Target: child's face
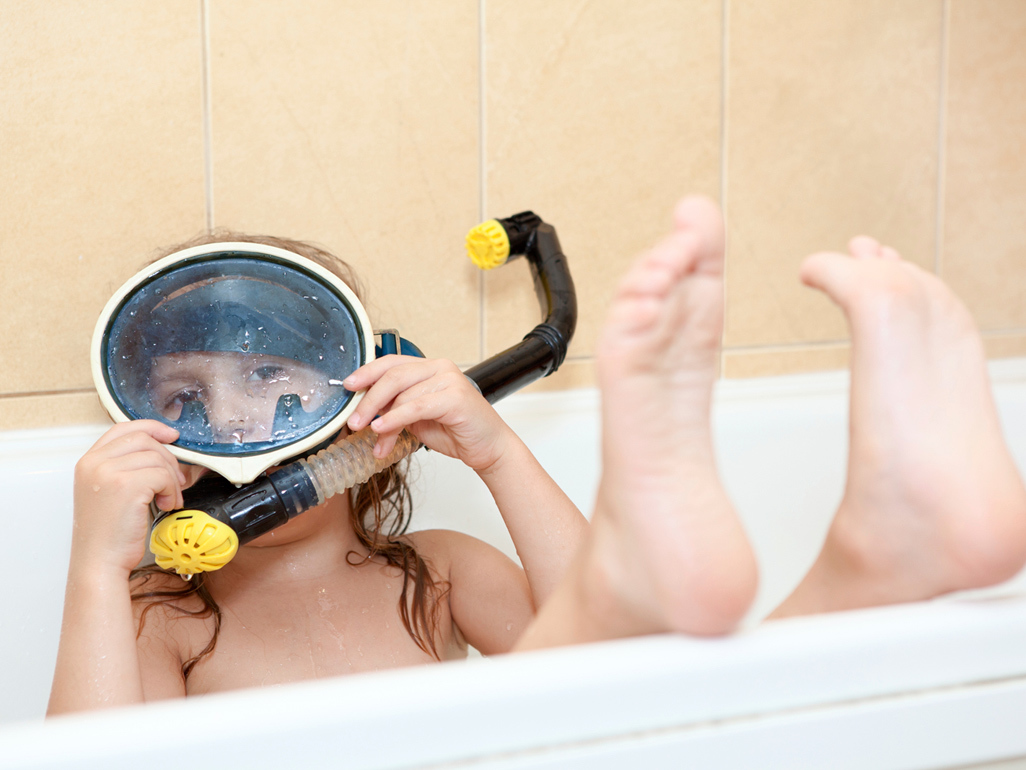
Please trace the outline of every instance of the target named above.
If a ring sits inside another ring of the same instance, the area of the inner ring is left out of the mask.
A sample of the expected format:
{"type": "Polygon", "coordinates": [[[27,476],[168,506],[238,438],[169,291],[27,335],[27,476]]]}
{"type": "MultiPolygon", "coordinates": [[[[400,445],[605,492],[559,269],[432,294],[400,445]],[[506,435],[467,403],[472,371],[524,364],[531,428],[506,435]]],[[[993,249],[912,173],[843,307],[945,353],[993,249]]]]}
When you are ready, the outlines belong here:
{"type": "Polygon", "coordinates": [[[287,394],[298,395],[305,411],[314,411],[326,401],[331,391],[327,375],[314,368],[286,358],[230,352],[182,352],[159,357],[154,361],[149,380],[149,391],[153,406],[168,421],[179,420],[184,403],[198,400],[204,406],[215,441],[222,443],[237,443],[271,440],[276,407],[280,397],[287,394]]]}

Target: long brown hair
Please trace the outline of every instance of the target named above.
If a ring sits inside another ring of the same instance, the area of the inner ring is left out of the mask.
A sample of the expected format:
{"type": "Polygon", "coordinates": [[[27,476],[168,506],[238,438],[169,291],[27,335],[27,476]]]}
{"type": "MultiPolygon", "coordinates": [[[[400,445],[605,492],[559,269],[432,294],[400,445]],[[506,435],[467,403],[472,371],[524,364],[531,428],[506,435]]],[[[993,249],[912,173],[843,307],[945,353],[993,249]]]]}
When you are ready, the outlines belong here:
{"type": "MultiPolygon", "coordinates": [[[[404,536],[409,526],[412,512],[412,498],[407,478],[408,460],[377,473],[366,482],[349,490],[350,522],[359,541],[368,551],[365,557],[350,551],[346,561],[355,566],[383,560],[402,571],[403,581],[398,609],[404,627],[420,649],[438,659],[437,638],[439,604],[448,592],[450,585],[436,578],[429,565],[404,536]]],[[[179,616],[213,618],[214,630],[207,647],[182,663],[182,675],[186,680],[197,664],[215,649],[222,621],[222,613],[203,572],[179,587],[144,590],[153,576],[166,573],[154,564],[134,569],[129,580],[140,582],[132,595],[132,601],[148,602],[140,614],[138,634],[142,633],[147,614],[158,604],[171,609],[179,616]],[[202,608],[191,610],[184,606],[184,599],[193,595],[202,602],[202,608]]],[[[221,229],[198,237],[165,251],[164,256],[186,248],[218,242],[239,241],[278,247],[311,259],[339,276],[359,296],[364,296],[360,283],[351,267],[321,247],[310,243],[276,237],[247,235],[221,229]]]]}

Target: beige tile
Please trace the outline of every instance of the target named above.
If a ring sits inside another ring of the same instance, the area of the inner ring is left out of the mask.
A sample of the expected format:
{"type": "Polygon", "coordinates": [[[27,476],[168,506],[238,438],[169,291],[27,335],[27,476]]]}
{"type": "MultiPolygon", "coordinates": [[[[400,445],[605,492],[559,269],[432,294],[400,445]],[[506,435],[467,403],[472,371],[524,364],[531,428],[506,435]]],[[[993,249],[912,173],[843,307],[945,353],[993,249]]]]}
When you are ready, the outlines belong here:
{"type": "MultiPolygon", "coordinates": [[[[637,253],[668,230],[673,202],[685,192],[719,195],[722,9],[720,0],[670,0],[627,3],[610,0],[553,3],[542,0],[490,0],[486,4],[485,37],[486,112],[485,117],[486,215],[505,216],[530,208],[556,227],[573,273],[580,307],[579,324],[570,352],[579,358],[593,354],[595,337],[617,279],[637,253]]],[[[488,274],[485,306],[487,350],[493,352],[516,342],[540,319],[526,264],[513,264],[488,274]]]]}
{"type": "Polygon", "coordinates": [[[325,0],[263,4],[255,14],[252,2],[219,0],[210,5],[214,213],[218,226],[318,241],[352,264],[369,288],[368,308],[376,325],[397,328],[431,355],[466,361],[479,357],[479,277],[463,253],[463,237],[478,217],[478,5],[476,0],[437,3],[430,0],[369,2],[325,0]]]}
{"type": "Polygon", "coordinates": [[[722,374],[724,378],[735,379],[784,375],[821,371],[848,369],[850,348],[847,344],[820,346],[804,346],[743,350],[728,350],[723,353],[722,374]]]}
{"type": "Polygon", "coordinates": [[[966,301],[983,330],[1026,326],[1026,86],[1026,4],[1018,0],[952,0],[951,9],[948,79],[946,165],[942,267],[942,275],[966,301]]]}
{"type": "Polygon", "coordinates": [[[984,333],[983,337],[984,347],[988,358],[993,359],[1020,357],[1026,356],[1026,330],[1016,332],[1002,333],[984,333]]]}
{"type": "Polygon", "coordinates": [[[844,248],[849,238],[864,231],[883,239],[920,264],[932,266],[935,256],[937,158],[943,1],[841,0],[814,2],[787,0],[736,0],[730,4],[729,31],[726,184],[728,236],[726,341],[731,345],[746,346],[834,340],[847,335],[841,316],[825,299],[799,285],[796,274],[803,257],[816,250],[844,248]]]}
{"type": "MultiPolygon", "coordinates": [[[[3,76],[0,82],[0,305],[4,365],[0,371],[0,394],[91,388],[87,349],[97,314],[118,284],[136,271],[157,246],[195,234],[204,227],[201,28],[198,3],[162,0],[144,3],[116,0],[104,3],[58,2],[5,2],[0,37],[3,76]]],[[[34,420],[27,411],[24,428],[34,420]]]]}
{"type": "Polygon", "coordinates": [[[90,389],[81,391],[19,397],[0,397],[0,430],[23,430],[77,424],[88,424],[109,425],[111,421],[103,409],[95,392],[90,389]]]}

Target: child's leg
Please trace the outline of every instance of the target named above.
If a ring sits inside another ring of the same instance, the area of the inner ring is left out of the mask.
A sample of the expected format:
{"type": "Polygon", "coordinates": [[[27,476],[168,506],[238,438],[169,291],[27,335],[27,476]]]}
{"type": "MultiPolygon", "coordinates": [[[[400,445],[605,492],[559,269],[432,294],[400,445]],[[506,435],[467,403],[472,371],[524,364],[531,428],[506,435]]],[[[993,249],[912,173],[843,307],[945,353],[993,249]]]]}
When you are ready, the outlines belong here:
{"type": "Polygon", "coordinates": [[[710,404],[723,324],[723,224],[715,205],[703,199],[691,198],[677,206],[674,232],[638,260],[620,284],[598,346],[599,383],[602,393],[603,471],[590,533],[568,574],[517,646],[525,649],[672,630],[701,634],[725,633],[733,628],[750,604],[756,585],[756,566],[748,541],[717,476],[711,439],[710,404]]]}
{"type": "Polygon", "coordinates": [[[1026,490],[1005,444],[989,385],[981,341],[967,310],[938,278],[901,259],[896,252],[864,237],[851,241],[851,257],[838,254],[815,254],[802,267],[802,281],[825,292],[846,313],[852,336],[849,470],[846,491],[819,558],[804,581],[773,615],[783,616],[925,599],[956,590],[985,586],[1013,576],[1026,560],[1026,490]]]}

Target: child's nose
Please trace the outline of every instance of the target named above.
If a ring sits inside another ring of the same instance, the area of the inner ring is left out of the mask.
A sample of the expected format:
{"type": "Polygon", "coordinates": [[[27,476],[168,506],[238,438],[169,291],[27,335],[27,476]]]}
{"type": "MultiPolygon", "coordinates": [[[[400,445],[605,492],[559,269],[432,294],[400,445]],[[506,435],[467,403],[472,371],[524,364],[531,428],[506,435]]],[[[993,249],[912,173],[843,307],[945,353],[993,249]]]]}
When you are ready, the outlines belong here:
{"type": "Polygon", "coordinates": [[[207,404],[207,415],[212,430],[217,438],[224,440],[243,441],[249,421],[240,400],[220,394],[210,398],[207,404]]]}

